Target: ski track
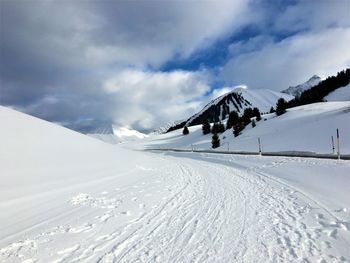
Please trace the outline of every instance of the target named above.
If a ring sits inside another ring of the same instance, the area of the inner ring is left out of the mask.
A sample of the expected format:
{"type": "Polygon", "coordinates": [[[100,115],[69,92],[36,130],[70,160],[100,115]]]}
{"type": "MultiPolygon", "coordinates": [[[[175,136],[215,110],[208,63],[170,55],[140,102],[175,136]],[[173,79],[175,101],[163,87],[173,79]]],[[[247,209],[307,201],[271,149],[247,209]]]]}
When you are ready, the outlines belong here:
{"type": "MultiPolygon", "coordinates": [[[[84,207],[87,212],[78,219],[79,225],[58,225],[52,229],[48,229],[36,235],[11,244],[0,249],[0,262],[186,262],[349,262],[349,258],[343,257],[343,252],[336,249],[339,243],[348,243],[341,235],[350,229],[350,223],[341,221],[328,209],[304,193],[264,173],[257,168],[249,168],[245,170],[206,161],[194,160],[167,156],[163,158],[168,162],[169,166],[147,171],[159,175],[161,179],[150,182],[143,182],[125,189],[106,190],[97,195],[82,193],[73,196],[69,201],[72,207],[84,207]],[[150,198],[157,185],[163,185],[166,195],[150,208],[145,209],[146,204],[139,201],[139,197],[133,196],[133,189],[139,189],[142,194],[145,184],[149,186],[143,195],[150,198]],[[126,197],[139,204],[140,213],[136,216],[131,211],[120,208],[126,197]],[[129,216],[130,220],[123,220],[129,216]]],[[[278,166],[293,159],[286,158],[280,163],[270,164],[278,166]]]]}

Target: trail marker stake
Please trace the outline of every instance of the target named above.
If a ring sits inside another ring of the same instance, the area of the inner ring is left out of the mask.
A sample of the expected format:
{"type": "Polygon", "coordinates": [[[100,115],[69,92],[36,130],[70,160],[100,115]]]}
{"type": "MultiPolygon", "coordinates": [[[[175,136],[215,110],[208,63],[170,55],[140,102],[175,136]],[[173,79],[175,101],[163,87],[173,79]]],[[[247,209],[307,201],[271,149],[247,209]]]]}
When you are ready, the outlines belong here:
{"type": "Polygon", "coordinates": [[[262,155],[261,146],[260,137],[258,137],[258,143],[259,155],[262,155]]]}
{"type": "Polygon", "coordinates": [[[339,130],[337,127],[337,149],[338,161],[340,158],[340,143],[339,134],[339,130]]]}
{"type": "Polygon", "coordinates": [[[335,149],[334,140],[333,136],[331,136],[332,142],[332,153],[334,154],[335,153],[335,149]]]}

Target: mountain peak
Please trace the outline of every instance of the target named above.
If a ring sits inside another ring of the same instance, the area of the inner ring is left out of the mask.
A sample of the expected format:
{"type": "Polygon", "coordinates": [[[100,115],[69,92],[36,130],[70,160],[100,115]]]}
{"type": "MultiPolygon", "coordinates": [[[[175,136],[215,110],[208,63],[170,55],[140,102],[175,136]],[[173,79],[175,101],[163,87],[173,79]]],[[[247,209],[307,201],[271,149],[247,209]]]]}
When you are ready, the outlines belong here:
{"type": "Polygon", "coordinates": [[[287,89],[282,91],[284,93],[289,94],[295,96],[300,96],[300,94],[304,91],[309,89],[317,85],[321,82],[321,78],[319,76],[315,75],[313,75],[310,79],[303,83],[296,86],[291,86],[287,89]]]}
{"type": "Polygon", "coordinates": [[[278,99],[282,97],[287,101],[292,99],[292,96],[278,92],[266,89],[248,89],[245,85],[229,88],[224,88],[214,92],[212,97],[217,97],[211,100],[203,109],[186,120],[170,127],[167,132],[185,127],[186,126],[191,126],[201,124],[206,120],[210,122],[218,122],[227,118],[228,114],[232,111],[236,111],[239,115],[243,115],[244,109],[256,107],[262,112],[268,112],[272,106],[275,106],[278,99]]]}

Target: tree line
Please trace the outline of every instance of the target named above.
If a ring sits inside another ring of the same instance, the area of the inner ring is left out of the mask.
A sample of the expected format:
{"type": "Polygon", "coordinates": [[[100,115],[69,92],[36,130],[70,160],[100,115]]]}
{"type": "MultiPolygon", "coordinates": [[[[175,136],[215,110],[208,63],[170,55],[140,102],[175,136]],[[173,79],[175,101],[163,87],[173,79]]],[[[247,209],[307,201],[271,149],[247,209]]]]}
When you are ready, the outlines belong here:
{"type": "Polygon", "coordinates": [[[298,96],[293,99],[287,103],[287,108],[289,108],[304,105],[318,102],[322,102],[327,95],[337,89],[345,86],[350,83],[350,67],[348,69],[338,72],[336,76],[329,77],[322,81],[317,85],[303,92],[298,96]]]}

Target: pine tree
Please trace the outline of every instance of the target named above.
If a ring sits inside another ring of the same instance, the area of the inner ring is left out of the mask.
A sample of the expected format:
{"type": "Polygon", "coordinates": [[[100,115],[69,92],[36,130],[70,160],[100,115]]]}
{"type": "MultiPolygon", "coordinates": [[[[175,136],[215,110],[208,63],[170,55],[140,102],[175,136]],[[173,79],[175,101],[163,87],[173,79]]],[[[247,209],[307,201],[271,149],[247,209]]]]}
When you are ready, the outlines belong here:
{"type": "Polygon", "coordinates": [[[244,124],[241,122],[239,122],[234,126],[233,131],[235,137],[239,136],[241,132],[244,128],[244,124]]]}
{"type": "Polygon", "coordinates": [[[221,133],[225,132],[225,125],[224,124],[220,122],[218,125],[218,132],[221,133]]]}
{"type": "Polygon", "coordinates": [[[212,148],[214,149],[219,147],[220,145],[220,141],[219,137],[217,133],[214,133],[212,137],[212,148]]]}
{"type": "Polygon", "coordinates": [[[277,101],[276,108],[276,112],[277,116],[284,114],[286,111],[287,106],[287,102],[282,98],[281,98],[277,101]]]}
{"type": "Polygon", "coordinates": [[[189,133],[188,127],[186,125],[183,130],[183,135],[188,135],[189,133]]]}
{"type": "Polygon", "coordinates": [[[254,115],[253,110],[252,108],[246,108],[244,111],[244,112],[241,118],[243,120],[244,126],[245,126],[250,123],[251,119],[254,115]]]}
{"type": "Polygon", "coordinates": [[[232,111],[229,113],[229,117],[226,124],[226,129],[229,129],[233,127],[239,120],[239,116],[237,112],[236,111],[232,111]]]}
{"type": "Polygon", "coordinates": [[[213,133],[211,134],[220,133],[220,130],[219,123],[214,123],[211,131],[213,133]]]}
{"type": "Polygon", "coordinates": [[[269,113],[274,113],[275,111],[274,107],[271,107],[269,113]]]}
{"type": "Polygon", "coordinates": [[[256,121],[260,121],[261,119],[261,114],[258,108],[254,107],[256,108],[253,108],[253,113],[256,118],[256,121]]]}
{"type": "Polygon", "coordinates": [[[202,131],[204,135],[209,134],[211,132],[211,128],[210,124],[208,120],[206,120],[205,122],[204,120],[202,127],[202,131]]]}

